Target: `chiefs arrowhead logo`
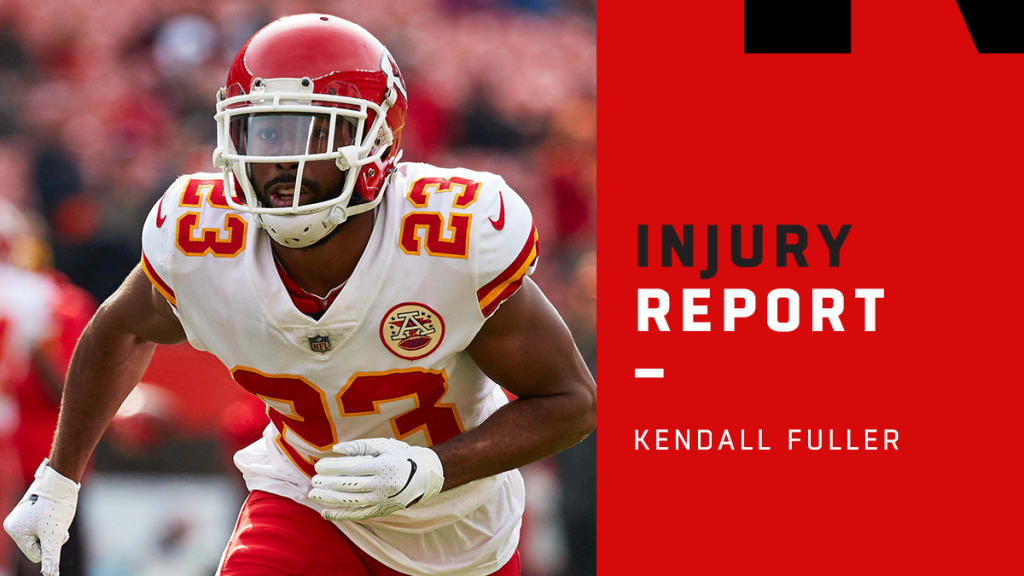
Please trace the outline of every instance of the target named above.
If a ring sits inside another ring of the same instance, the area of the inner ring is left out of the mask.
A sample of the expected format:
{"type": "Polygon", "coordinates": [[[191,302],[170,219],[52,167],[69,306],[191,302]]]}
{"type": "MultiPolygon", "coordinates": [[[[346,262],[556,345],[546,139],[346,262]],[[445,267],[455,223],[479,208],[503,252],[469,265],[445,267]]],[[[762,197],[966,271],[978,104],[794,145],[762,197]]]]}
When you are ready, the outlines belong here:
{"type": "Polygon", "coordinates": [[[502,230],[504,226],[505,220],[505,212],[504,208],[503,197],[499,189],[500,212],[497,220],[490,218],[487,220],[493,225],[496,230],[502,230]]]}
{"type": "Polygon", "coordinates": [[[395,355],[408,360],[413,360],[427,356],[437,348],[443,339],[445,327],[441,316],[428,306],[419,303],[407,302],[392,307],[383,317],[380,326],[380,337],[383,344],[395,355]]]}
{"type": "Polygon", "coordinates": [[[394,87],[399,92],[404,100],[408,103],[408,99],[404,79],[395,61],[389,52],[386,49],[382,55],[380,67],[386,78],[386,84],[389,91],[394,87]]]}

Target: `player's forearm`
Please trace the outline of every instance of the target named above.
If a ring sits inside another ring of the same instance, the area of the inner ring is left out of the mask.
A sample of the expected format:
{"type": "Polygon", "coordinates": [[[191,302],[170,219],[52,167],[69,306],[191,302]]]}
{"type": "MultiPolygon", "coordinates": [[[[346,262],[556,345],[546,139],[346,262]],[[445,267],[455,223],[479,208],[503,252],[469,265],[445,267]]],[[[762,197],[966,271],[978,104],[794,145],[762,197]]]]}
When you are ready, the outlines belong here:
{"type": "Polygon", "coordinates": [[[68,478],[78,482],[97,443],[124,399],[140,379],[151,358],[155,345],[121,329],[103,306],[84,332],[74,352],[63,392],[57,430],[50,457],[50,466],[68,478]]]}
{"type": "Polygon", "coordinates": [[[444,490],[451,489],[462,484],[521,466],[572,446],[586,438],[593,431],[596,420],[595,397],[592,387],[581,386],[578,392],[549,396],[519,398],[502,407],[479,426],[434,447],[443,465],[445,477],[444,490]]]}

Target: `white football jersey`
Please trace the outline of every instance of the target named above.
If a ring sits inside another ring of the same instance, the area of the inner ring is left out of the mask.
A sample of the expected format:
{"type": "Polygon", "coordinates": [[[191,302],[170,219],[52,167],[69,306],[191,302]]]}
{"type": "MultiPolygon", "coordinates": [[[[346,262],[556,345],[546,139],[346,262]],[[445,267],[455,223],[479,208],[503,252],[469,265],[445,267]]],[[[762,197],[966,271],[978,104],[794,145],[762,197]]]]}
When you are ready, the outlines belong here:
{"type": "MultiPolygon", "coordinates": [[[[261,490],[287,497],[319,511],[320,507],[306,499],[315,460],[330,455],[334,443],[362,438],[393,437],[414,445],[431,446],[477,426],[508,400],[500,388],[483,374],[465,350],[492,312],[517,289],[536,263],[537,235],[528,206],[497,175],[404,162],[393,177],[377,210],[369,244],[340,294],[318,321],[294,307],[275,267],[269,236],[258,229],[254,216],[226,208],[221,174],[203,173],[178,178],[151,211],[143,232],[143,267],[155,286],[171,302],[192,346],[216,354],[241,386],[265,401],[270,422],[261,440],[236,453],[235,460],[250,490],[261,490]]],[[[519,471],[514,470],[448,490],[419,505],[380,518],[336,523],[339,529],[362,549],[392,569],[415,574],[485,575],[494,572],[509,560],[517,547],[525,492],[519,471]]]]}

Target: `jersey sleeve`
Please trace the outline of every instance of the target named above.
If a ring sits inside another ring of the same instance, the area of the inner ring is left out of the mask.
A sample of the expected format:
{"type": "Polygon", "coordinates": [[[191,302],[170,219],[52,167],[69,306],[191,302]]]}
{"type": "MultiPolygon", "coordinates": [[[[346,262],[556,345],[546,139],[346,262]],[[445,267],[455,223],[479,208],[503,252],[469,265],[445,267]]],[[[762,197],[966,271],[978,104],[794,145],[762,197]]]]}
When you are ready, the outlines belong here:
{"type": "Polygon", "coordinates": [[[189,180],[189,176],[181,176],[169,187],[153,207],[146,219],[143,227],[141,267],[155,288],[171,305],[171,309],[181,324],[191,347],[203,351],[207,349],[186,320],[181,311],[175,290],[175,257],[177,253],[176,230],[177,219],[180,214],[179,200],[185,185],[189,180]]]}
{"type": "Polygon", "coordinates": [[[146,275],[160,294],[164,296],[176,311],[177,303],[173,286],[172,271],[172,260],[175,243],[174,235],[175,221],[173,216],[168,223],[168,216],[177,204],[173,197],[180,187],[184,177],[175,181],[164,193],[151,210],[144,223],[142,237],[142,258],[141,265],[146,275]]]}
{"type": "Polygon", "coordinates": [[[493,314],[500,304],[515,293],[521,285],[525,277],[532,273],[537,263],[538,247],[538,234],[530,209],[518,194],[511,189],[502,179],[498,178],[496,184],[490,185],[481,198],[481,205],[478,209],[480,224],[474,224],[478,229],[476,282],[477,294],[480,311],[485,318],[493,314]]]}

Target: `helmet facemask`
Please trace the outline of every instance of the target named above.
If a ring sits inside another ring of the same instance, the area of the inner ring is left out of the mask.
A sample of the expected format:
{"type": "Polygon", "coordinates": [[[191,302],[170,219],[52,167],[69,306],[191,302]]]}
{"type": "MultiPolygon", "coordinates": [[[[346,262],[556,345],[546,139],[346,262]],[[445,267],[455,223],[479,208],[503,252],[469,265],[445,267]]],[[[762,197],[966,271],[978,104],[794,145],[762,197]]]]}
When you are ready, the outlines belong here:
{"type": "Polygon", "coordinates": [[[226,193],[227,203],[234,209],[252,213],[275,241],[287,247],[300,248],[314,244],[351,216],[374,208],[381,201],[382,193],[364,203],[352,202],[358,177],[366,165],[378,163],[394,139],[385,119],[393,98],[388,98],[380,105],[360,97],[356,86],[335,80],[315,94],[312,80],[305,78],[255,79],[248,94],[237,84],[219,92],[217,105],[218,145],[214,153],[214,163],[223,171],[227,191],[233,189],[231,179],[235,180],[244,200],[226,193]],[[327,161],[344,174],[336,190],[319,190],[308,174],[327,161]],[[254,178],[254,167],[261,175],[276,174],[269,178],[254,178]],[[282,173],[281,165],[295,168],[282,173]],[[276,170],[265,169],[269,165],[278,165],[276,170]]]}

